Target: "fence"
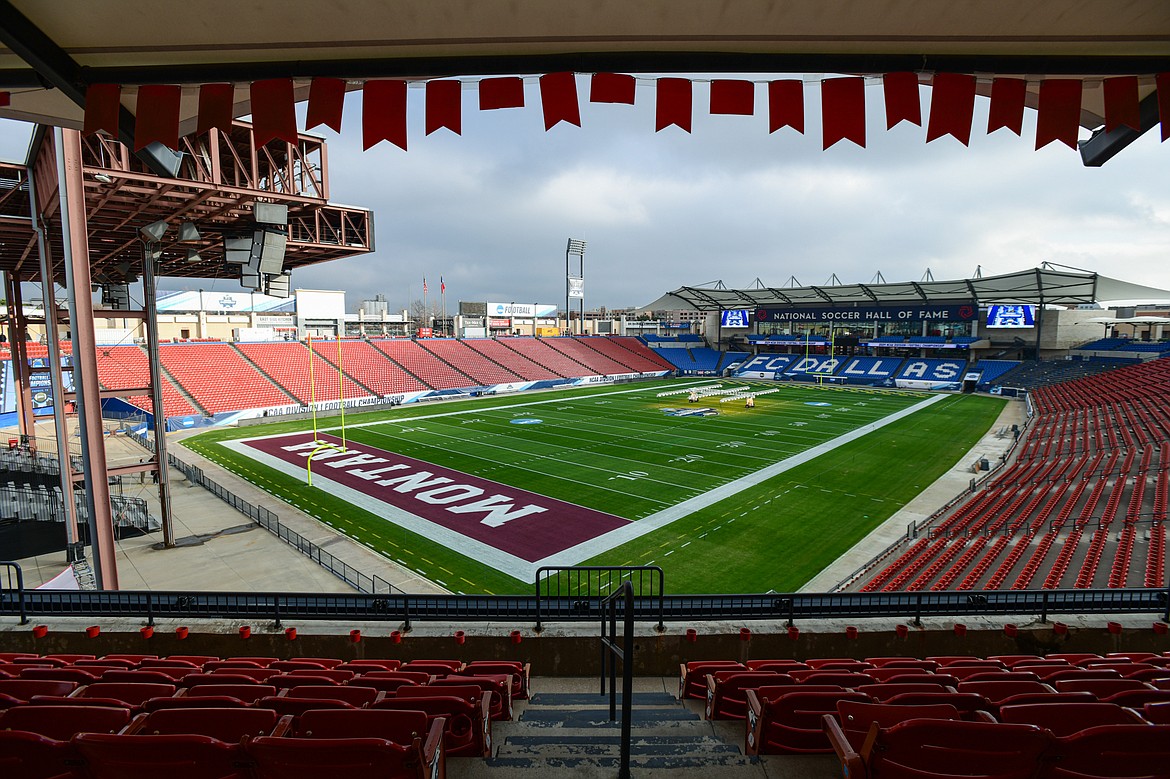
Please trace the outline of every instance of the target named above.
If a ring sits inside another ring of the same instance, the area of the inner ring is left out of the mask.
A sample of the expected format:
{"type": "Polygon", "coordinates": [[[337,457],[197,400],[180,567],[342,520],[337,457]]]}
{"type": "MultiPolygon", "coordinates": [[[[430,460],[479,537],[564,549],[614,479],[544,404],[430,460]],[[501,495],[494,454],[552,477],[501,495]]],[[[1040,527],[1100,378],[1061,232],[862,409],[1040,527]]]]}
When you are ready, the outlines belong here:
{"type": "Polygon", "coordinates": [[[596,598],[610,596],[628,584],[634,596],[658,601],[658,629],[663,630],[664,575],[659,566],[571,566],[567,567],[540,567],[536,574],[536,631],[542,630],[542,612],[548,616],[561,613],[566,605],[577,614],[588,614],[596,598]]]}

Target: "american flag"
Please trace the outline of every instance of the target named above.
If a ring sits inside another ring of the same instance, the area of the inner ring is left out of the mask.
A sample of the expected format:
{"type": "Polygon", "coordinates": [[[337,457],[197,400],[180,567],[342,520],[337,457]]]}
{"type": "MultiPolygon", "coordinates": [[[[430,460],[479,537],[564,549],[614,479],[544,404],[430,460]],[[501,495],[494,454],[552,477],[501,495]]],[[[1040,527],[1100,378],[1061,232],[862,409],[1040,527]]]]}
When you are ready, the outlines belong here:
{"type": "Polygon", "coordinates": [[[424,294],[427,293],[428,289],[427,284],[425,277],[423,277],[422,284],[422,289],[424,294]]]}
{"type": "Polygon", "coordinates": [[[443,277],[441,275],[440,280],[440,289],[441,293],[445,293],[445,284],[443,280],[443,277]]]}

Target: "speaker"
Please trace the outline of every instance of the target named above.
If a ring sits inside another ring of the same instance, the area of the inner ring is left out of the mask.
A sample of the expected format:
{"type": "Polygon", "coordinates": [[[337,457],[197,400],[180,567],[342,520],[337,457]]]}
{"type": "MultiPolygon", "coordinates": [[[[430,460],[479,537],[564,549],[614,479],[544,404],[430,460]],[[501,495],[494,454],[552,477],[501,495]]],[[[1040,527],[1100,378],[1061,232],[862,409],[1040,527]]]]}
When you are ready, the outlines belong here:
{"type": "Polygon", "coordinates": [[[275,297],[286,298],[290,297],[291,287],[291,271],[284,271],[283,273],[266,277],[266,283],[265,294],[275,297]]]}
{"type": "Polygon", "coordinates": [[[112,309],[123,310],[129,310],[130,296],[128,284],[111,284],[103,287],[102,292],[102,297],[103,303],[112,309]]]}
{"type": "Polygon", "coordinates": [[[254,290],[259,290],[262,285],[262,278],[260,274],[253,271],[246,267],[242,269],[241,278],[241,286],[247,288],[254,290]]]}
{"type": "Polygon", "coordinates": [[[226,263],[236,265],[247,265],[250,260],[252,251],[253,241],[251,234],[246,236],[225,236],[224,241],[224,255],[226,263]]]}
{"type": "Polygon", "coordinates": [[[257,202],[253,204],[253,220],[259,224],[284,226],[288,224],[288,206],[284,204],[257,202]]]}
{"type": "Polygon", "coordinates": [[[287,240],[285,233],[279,229],[270,226],[255,230],[251,249],[252,259],[249,264],[255,266],[260,273],[271,275],[277,275],[282,272],[287,240]]]}

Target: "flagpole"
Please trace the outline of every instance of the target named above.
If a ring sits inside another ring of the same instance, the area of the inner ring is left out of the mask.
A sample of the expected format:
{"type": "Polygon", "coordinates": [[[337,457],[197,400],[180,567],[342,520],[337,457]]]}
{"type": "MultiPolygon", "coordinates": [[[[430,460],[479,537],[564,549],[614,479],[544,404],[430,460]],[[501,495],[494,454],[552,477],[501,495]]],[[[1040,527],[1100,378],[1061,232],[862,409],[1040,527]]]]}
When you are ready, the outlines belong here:
{"type": "Polygon", "coordinates": [[[425,276],[423,279],[423,320],[420,326],[424,328],[428,326],[429,313],[427,301],[427,286],[425,276]]]}
{"type": "Polygon", "coordinates": [[[342,451],[346,451],[347,447],[346,440],[345,422],[344,401],[344,383],[342,363],[342,349],[340,331],[337,335],[338,364],[339,384],[339,396],[342,444],[342,451]]]}
{"type": "Polygon", "coordinates": [[[442,310],[442,315],[444,326],[443,334],[447,335],[446,327],[447,317],[447,313],[445,301],[445,283],[441,275],[440,280],[441,306],[442,310]]]}

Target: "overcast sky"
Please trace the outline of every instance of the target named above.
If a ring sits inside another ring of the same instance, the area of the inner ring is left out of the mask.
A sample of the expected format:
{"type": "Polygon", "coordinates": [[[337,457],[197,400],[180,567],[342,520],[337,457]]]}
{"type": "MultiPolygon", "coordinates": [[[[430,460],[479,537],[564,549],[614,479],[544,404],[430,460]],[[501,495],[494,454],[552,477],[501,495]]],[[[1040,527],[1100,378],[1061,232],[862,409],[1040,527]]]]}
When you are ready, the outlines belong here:
{"type": "MultiPolygon", "coordinates": [[[[845,141],[822,152],[818,88],[806,84],[806,134],[786,129],[768,135],[763,85],[757,86],[756,117],[709,116],[707,83],[695,83],[693,133],[673,127],[654,133],[654,92],[648,81],[639,83],[636,106],[589,104],[587,77],[577,76],[583,128],[562,124],[545,133],[535,79],[526,79],[526,108],[480,112],[473,87],[464,88],[463,133],[423,134],[423,89],[409,89],[409,152],[385,143],[363,153],[359,94],[348,95],[342,134],[317,128],[328,139],[332,200],[371,208],[375,215],[376,253],[295,272],[294,287],[347,290],[348,308],[380,292],[398,309],[419,298],[424,275],[433,299],[444,277],[449,311],[460,301],[564,303],[564,254],[567,238],[586,239],[585,298],[587,308],[640,306],[679,286],[722,280],[727,286],[786,285],[793,276],[802,284],[824,284],[834,273],[844,283],[869,282],[879,270],[887,281],[919,280],[929,268],[936,279],[1007,273],[1051,261],[1162,288],[1170,286],[1170,152],[1155,128],[1100,169],[1084,168],[1077,153],[1057,142],[1035,152],[1035,114],[1026,112],[1023,138],[1006,131],[986,135],[987,101],[978,97],[970,148],[948,137],[925,144],[925,128],[904,123],[887,133],[880,85],[867,86],[867,149],[845,141]]],[[[22,159],[28,140],[24,125],[0,123],[0,157],[22,159]]],[[[215,289],[239,289],[234,283],[219,281],[215,289]]],[[[923,114],[928,113],[929,90],[923,89],[923,114]]]]}

